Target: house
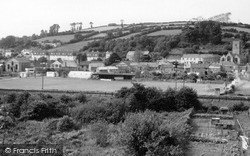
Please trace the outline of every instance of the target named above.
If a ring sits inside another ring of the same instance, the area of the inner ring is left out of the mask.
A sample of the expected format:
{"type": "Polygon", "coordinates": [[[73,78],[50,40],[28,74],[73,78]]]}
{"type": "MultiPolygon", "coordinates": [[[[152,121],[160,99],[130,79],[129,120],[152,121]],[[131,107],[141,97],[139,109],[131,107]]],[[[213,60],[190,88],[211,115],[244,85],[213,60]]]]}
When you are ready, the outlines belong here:
{"type": "Polygon", "coordinates": [[[160,67],[161,73],[174,73],[175,72],[174,65],[171,63],[164,63],[166,64],[162,64],[160,67]]]}
{"type": "Polygon", "coordinates": [[[91,52],[85,52],[87,57],[87,61],[98,60],[99,59],[103,60],[105,57],[105,53],[103,52],[97,52],[99,51],[95,52],[93,51],[91,52]]]}
{"type": "Polygon", "coordinates": [[[111,66],[114,66],[118,68],[120,73],[129,73],[133,71],[134,71],[132,65],[131,67],[130,62],[126,61],[120,61],[122,62],[117,62],[112,64],[111,66]]]}
{"type": "Polygon", "coordinates": [[[194,73],[198,75],[202,74],[207,75],[209,71],[209,68],[210,64],[206,63],[202,64],[191,64],[190,71],[192,73],[194,73]]]}
{"type": "Polygon", "coordinates": [[[83,71],[88,71],[89,70],[89,66],[90,62],[86,61],[83,61],[79,63],[78,66],[78,70],[83,71]]]}
{"type": "Polygon", "coordinates": [[[50,64],[51,69],[52,68],[62,68],[63,62],[59,60],[54,61],[52,64],[50,64]]]}
{"type": "Polygon", "coordinates": [[[99,61],[92,61],[94,62],[90,62],[89,65],[89,71],[94,72],[96,72],[97,68],[100,67],[104,67],[105,66],[103,62],[99,61]]]}
{"type": "Polygon", "coordinates": [[[219,55],[207,54],[184,54],[181,58],[181,64],[182,62],[185,66],[185,68],[190,68],[191,63],[192,64],[205,63],[213,63],[220,62],[220,57],[219,55]]]}
{"type": "Polygon", "coordinates": [[[129,51],[126,55],[126,60],[134,62],[139,62],[140,60],[143,55],[145,56],[149,56],[150,52],[149,54],[149,51],[129,51]]]}
{"type": "Polygon", "coordinates": [[[220,63],[212,63],[211,65],[210,63],[209,70],[209,71],[213,73],[217,73],[222,71],[222,67],[220,63]]]}
{"type": "Polygon", "coordinates": [[[97,67],[96,72],[101,73],[118,73],[119,72],[117,67],[113,66],[107,66],[103,67],[97,67]]]}
{"type": "Polygon", "coordinates": [[[49,60],[56,60],[60,59],[64,61],[65,60],[74,61],[76,59],[76,55],[74,55],[78,52],[70,51],[50,51],[52,52],[48,52],[49,60]]]}
{"type": "Polygon", "coordinates": [[[4,51],[4,56],[7,57],[11,57],[14,52],[14,50],[10,49],[8,49],[4,51]]]}
{"type": "Polygon", "coordinates": [[[31,55],[32,51],[33,50],[27,49],[23,49],[21,52],[21,53],[23,56],[26,55],[31,55]]]}
{"type": "Polygon", "coordinates": [[[166,61],[171,63],[177,61],[179,63],[181,63],[181,60],[182,56],[180,55],[168,55],[165,59],[166,61]]]}
{"type": "Polygon", "coordinates": [[[237,71],[238,65],[232,62],[227,61],[223,61],[222,63],[221,61],[222,69],[223,70],[227,72],[234,72],[236,69],[237,71]]]}
{"type": "Polygon", "coordinates": [[[77,63],[75,61],[63,60],[62,63],[62,67],[66,68],[77,69],[77,63]]]}
{"type": "Polygon", "coordinates": [[[31,65],[29,60],[25,58],[13,58],[9,60],[6,63],[5,70],[8,72],[20,72],[25,71],[25,68],[29,68],[30,66],[31,65]]]}
{"type": "Polygon", "coordinates": [[[31,56],[30,60],[37,60],[42,57],[46,57],[49,61],[49,54],[45,51],[41,49],[37,48],[32,48],[28,49],[31,51],[31,56]]]}

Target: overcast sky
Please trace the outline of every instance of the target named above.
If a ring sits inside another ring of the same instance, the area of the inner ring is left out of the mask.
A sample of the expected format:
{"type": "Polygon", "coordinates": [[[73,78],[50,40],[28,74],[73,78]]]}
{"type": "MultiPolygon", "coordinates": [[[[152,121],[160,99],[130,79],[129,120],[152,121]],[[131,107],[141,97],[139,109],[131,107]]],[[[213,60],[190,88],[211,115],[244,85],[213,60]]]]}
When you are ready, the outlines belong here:
{"type": "Polygon", "coordinates": [[[178,21],[187,20],[201,16],[205,18],[208,18],[222,13],[231,12],[231,21],[235,22],[250,23],[250,0],[0,0],[0,38],[5,37],[8,35],[21,36],[25,35],[40,34],[41,29],[49,30],[49,27],[54,24],[59,24],[61,28],[59,31],[70,30],[70,23],[75,22],[83,22],[83,28],[88,28],[91,20],[94,24],[93,26],[107,25],[109,23],[120,23],[120,19],[124,19],[124,23],[158,22],[178,21]]]}

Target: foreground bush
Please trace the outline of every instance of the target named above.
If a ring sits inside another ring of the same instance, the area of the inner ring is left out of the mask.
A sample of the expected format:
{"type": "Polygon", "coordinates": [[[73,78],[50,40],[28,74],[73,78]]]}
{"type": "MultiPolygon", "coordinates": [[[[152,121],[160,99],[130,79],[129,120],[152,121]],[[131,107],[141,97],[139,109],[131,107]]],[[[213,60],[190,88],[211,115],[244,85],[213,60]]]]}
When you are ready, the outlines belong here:
{"type": "Polygon", "coordinates": [[[122,99],[116,99],[116,98],[109,101],[103,101],[97,100],[99,101],[94,100],[90,101],[83,105],[79,105],[74,108],[72,108],[70,114],[71,112],[72,117],[80,124],[82,125],[85,124],[95,121],[101,120],[105,120],[110,123],[117,123],[123,120],[124,118],[125,113],[129,112],[128,111],[128,106],[124,100],[122,99]]]}
{"type": "Polygon", "coordinates": [[[180,147],[180,142],[177,137],[173,137],[171,133],[171,128],[168,127],[168,124],[164,124],[164,117],[157,113],[149,111],[145,111],[144,113],[131,114],[127,116],[122,126],[121,131],[122,129],[121,136],[121,142],[127,149],[128,154],[132,154],[138,156],[149,155],[176,156],[183,155],[183,151],[181,145],[180,147]]]}
{"type": "Polygon", "coordinates": [[[57,130],[61,132],[65,132],[70,131],[76,128],[76,125],[73,119],[67,116],[62,117],[64,118],[59,119],[58,123],[57,124],[57,130]]]}
{"type": "Polygon", "coordinates": [[[104,121],[98,121],[92,125],[91,126],[91,132],[92,136],[96,138],[96,143],[102,147],[103,147],[107,146],[108,142],[108,123],[104,121]]]}

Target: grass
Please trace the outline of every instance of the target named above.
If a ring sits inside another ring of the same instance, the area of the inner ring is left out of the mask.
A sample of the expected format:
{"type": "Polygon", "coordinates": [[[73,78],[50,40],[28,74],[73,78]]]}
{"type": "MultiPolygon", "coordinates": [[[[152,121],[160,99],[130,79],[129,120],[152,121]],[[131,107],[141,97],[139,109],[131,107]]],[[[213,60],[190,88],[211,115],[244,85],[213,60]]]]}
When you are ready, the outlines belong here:
{"type": "MultiPolygon", "coordinates": [[[[68,42],[73,39],[74,39],[74,34],[70,34],[72,35],[66,35],[52,36],[46,37],[36,40],[38,42],[42,42],[48,40],[51,42],[54,40],[59,40],[64,43],[68,42]]],[[[86,35],[88,33],[82,33],[82,35],[86,35]]]]}
{"type": "Polygon", "coordinates": [[[250,29],[246,28],[235,27],[229,26],[225,26],[221,28],[224,29],[236,29],[238,31],[243,31],[249,33],[250,33],[250,29]]]}
{"type": "Polygon", "coordinates": [[[76,43],[68,44],[55,48],[48,50],[49,52],[54,51],[78,51],[88,44],[90,42],[95,41],[93,40],[89,40],[87,41],[81,41],[76,43]]]}
{"type": "Polygon", "coordinates": [[[114,29],[121,28],[121,26],[99,26],[101,27],[96,27],[84,29],[81,31],[92,31],[92,30],[101,32],[104,31],[113,30],[114,29]]]}
{"type": "MultiPolygon", "coordinates": [[[[44,89],[51,89],[68,90],[89,91],[94,91],[113,92],[118,90],[122,88],[123,87],[132,87],[132,81],[112,81],[90,80],[83,79],[63,78],[51,78],[45,77],[44,82],[44,89]]],[[[33,78],[35,77],[31,77],[29,78],[22,78],[8,79],[4,79],[0,80],[0,88],[13,89],[41,89],[41,84],[42,82],[41,77],[33,78]]],[[[146,86],[151,87],[155,87],[164,90],[168,89],[170,87],[174,88],[176,83],[172,82],[161,82],[151,81],[147,81],[145,82],[139,82],[146,86]]],[[[186,83],[185,86],[188,86],[193,88],[198,91],[197,92],[198,94],[203,95],[212,95],[215,93],[213,92],[208,92],[206,89],[206,84],[192,83],[186,83]]],[[[223,87],[223,85],[221,84],[211,84],[212,88],[223,87]]],[[[178,82],[177,87],[180,88],[184,85],[179,83],[178,82]]]]}
{"type": "Polygon", "coordinates": [[[89,39],[99,38],[102,37],[106,37],[108,35],[105,33],[100,33],[96,35],[90,37],[89,39]]]}
{"type": "Polygon", "coordinates": [[[162,30],[148,34],[146,35],[151,36],[166,36],[177,35],[181,33],[183,31],[180,29],[176,29],[172,30],[162,30]]]}
{"type": "Polygon", "coordinates": [[[117,38],[115,39],[127,39],[134,36],[141,34],[139,33],[133,33],[131,34],[117,38]]]}

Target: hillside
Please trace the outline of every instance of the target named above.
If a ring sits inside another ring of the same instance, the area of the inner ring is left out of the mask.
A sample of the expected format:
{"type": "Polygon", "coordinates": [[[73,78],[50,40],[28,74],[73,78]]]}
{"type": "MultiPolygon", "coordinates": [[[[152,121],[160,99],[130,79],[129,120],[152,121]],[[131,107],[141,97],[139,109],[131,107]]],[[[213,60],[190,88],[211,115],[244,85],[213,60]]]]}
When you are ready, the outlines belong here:
{"type": "Polygon", "coordinates": [[[174,29],[172,30],[162,30],[147,34],[149,36],[166,36],[177,35],[181,33],[183,31],[180,29],[174,29]]]}
{"type": "Polygon", "coordinates": [[[232,26],[223,26],[222,29],[236,29],[238,32],[242,31],[248,33],[250,33],[250,29],[248,28],[244,28],[232,26]]]}
{"type": "Polygon", "coordinates": [[[121,26],[117,26],[119,25],[115,26],[104,26],[89,28],[81,30],[84,31],[99,31],[97,32],[107,31],[119,28],[121,28],[121,26]]]}
{"type": "Polygon", "coordinates": [[[89,40],[87,41],[83,41],[71,44],[67,44],[59,47],[48,50],[49,52],[56,51],[78,51],[88,44],[90,42],[95,41],[93,40],[89,40]]]}
{"type": "MultiPolygon", "coordinates": [[[[53,40],[58,40],[62,42],[63,43],[69,42],[70,40],[74,39],[74,34],[69,34],[71,35],[62,35],[54,36],[50,36],[35,40],[35,41],[40,42],[46,41],[47,40],[51,42],[53,42],[53,40]]],[[[89,33],[80,33],[83,35],[87,35],[89,33]]]]}

